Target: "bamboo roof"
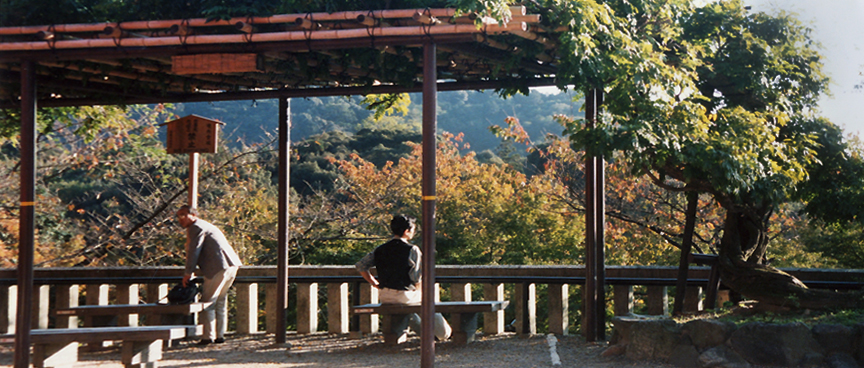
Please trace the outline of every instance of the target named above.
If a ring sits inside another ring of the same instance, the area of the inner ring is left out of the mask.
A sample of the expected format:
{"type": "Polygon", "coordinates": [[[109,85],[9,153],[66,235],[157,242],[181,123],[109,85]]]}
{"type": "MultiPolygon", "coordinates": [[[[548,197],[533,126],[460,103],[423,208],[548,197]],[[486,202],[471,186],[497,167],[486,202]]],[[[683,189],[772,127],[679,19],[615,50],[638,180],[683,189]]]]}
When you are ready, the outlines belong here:
{"type": "Polygon", "coordinates": [[[437,46],[437,72],[440,90],[475,89],[552,85],[556,70],[558,30],[543,25],[539,15],[525,14],[524,7],[513,7],[513,18],[504,24],[475,14],[457,15],[454,9],[414,9],[292,14],[210,21],[203,19],[156,20],[115,23],[66,24],[0,28],[0,107],[17,106],[20,92],[20,61],[30,59],[37,63],[39,106],[175,102],[398,92],[419,90],[422,79],[422,44],[433,40],[437,46]]]}

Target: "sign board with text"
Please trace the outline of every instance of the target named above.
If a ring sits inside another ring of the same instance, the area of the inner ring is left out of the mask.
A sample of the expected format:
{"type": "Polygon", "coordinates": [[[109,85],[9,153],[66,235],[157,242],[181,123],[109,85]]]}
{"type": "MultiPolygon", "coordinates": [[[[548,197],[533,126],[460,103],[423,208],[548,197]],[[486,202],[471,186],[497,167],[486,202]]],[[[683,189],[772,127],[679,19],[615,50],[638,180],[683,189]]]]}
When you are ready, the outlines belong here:
{"type": "Polygon", "coordinates": [[[216,153],[218,145],[218,136],[220,125],[224,125],[224,123],[195,115],[190,115],[182,118],[161,124],[159,126],[167,125],[166,147],[169,154],[197,153],[216,153]]]}

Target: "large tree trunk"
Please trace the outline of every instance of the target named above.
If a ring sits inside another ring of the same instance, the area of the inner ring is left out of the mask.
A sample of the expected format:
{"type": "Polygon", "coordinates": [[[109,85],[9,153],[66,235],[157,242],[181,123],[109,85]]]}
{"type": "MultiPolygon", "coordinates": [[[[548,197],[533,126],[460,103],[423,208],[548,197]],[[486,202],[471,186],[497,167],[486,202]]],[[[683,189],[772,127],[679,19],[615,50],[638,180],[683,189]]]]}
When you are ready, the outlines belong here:
{"type": "Polygon", "coordinates": [[[741,210],[728,209],[724,225],[724,234],[720,244],[719,255],[722,282],[730,288],[746,297],[763,303],[785,307],[818,309],[831,308],[864,308],[864,292],[839,292],[810,289],[795,277],[777,269],[764,264],[768,244],[767,229],[768,219],[771,213],[771,207],[767,205],[761,208],[741,210]]]}

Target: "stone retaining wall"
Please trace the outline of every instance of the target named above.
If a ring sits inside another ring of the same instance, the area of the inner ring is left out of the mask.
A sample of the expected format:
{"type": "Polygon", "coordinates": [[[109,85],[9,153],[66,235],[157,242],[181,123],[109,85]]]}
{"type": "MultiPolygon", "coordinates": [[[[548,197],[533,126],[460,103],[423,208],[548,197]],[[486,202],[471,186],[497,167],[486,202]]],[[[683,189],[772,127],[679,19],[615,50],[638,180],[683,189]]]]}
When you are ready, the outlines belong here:
{"type": "Polygon", "coordinates": [[[824,367],[839,368],[864,366],[864,321],[852,326],[833,324],[820,324],[810,328],[801,323],[778,324],[754,322],[738,326],[732,323],[705,319],[699,319],[680,324],[669,318],[659,317],[625,316],[613,319],[613,335],[605,355],[625,354],[629,358],[635,360],[661,360],[680,367],[749,367],[753,365],[791,367],[824,367]]]}

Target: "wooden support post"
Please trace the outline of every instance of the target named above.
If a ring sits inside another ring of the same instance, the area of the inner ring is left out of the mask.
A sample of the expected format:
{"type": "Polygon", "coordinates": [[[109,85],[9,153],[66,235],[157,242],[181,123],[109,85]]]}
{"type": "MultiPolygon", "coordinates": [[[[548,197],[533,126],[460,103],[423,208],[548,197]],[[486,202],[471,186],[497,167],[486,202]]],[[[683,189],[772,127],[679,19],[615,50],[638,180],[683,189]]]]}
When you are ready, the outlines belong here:
{"type": "MultiPolygon", "coordinates": [[[[118,304],[139,304],[139,285],[135,284],[118,284],[116,287],[116,298],[118,304]]],[[[125,315],[118,316],[118,326],[129,326],[133,327],[138,326],[138,314],[131,314],[125,315]]]]}
{"type": "Polygon", "coordinates": [[[50,293],[50,285],[40,285],[34,287],[33,301],[33,305],[35,312],[32,316],[31,325],[33,329],[43,329],[48,328],[49,321],[50,293]]]}
{"type": "MultiPolygon", "coordinates": [[[[56,309],[66,309],[78,306],[80,290],[79,285],[55,285],[56,295],[56,309]]],[[[62,315],[57,315],[55,321],[55,328],[78,328],[78,316],[62,315]]]]}
{"type": "Polygon", "coordinates": [[[423,295],[421,313],[421,368],[434,368],[435,347],[434,340],[434,325],[435,305],[431,297],[434,292],[435,284],[430,280],[435,280],[435,252],[436,231],[435,216],[437,200],[436,196],[437,114],[437,95],[436,44],[430,41],[423,44],[422,129],[422,143],[421,213],[422,245],[422,278],[428,282],[422,283],[422,291],[423,295]]]}
{"type": "Polygon", "coordinates": [[[14,345],[14,367],[28,367],[30,363],[30,326],[33,297],[32,298],[34,275],[33,268],[35,236],[35,216],[36,150],[37,93],[36,72],[36,62],[32,60],[22,60],[20,76],[21,94],[20,99],[21,103],[20,146],[20,184],[19,189],[20,193],[18,263],[16,276],[18,285],[16,320],[16,337],[14,345]]]}
{"type": "MultiPolygon", "coordinates": [[[[85,288],[85,297],[86,305],[107,305],[109,296],[110,286],[106,284],[88,284],[85,288]]],[[[84,327],[101,327],[107,324],[104,318],[99,318],[96,316],[84,316],[84,327]]],[[[90,350],[110,346],[111,342],[101,342],[99,343],[88,343],[86,347],[90,350]]]]}
{"type": "Polygon", "coordinates": [[[17,294],[17,285],[11,285],[7,286],[0,286],[0,333],[5,334],[11,334],[15,333],[16,327],[16,316],[17,294]]]}
{"type": "Polygon", "coordinates": [[[245,283],[235,284],[236,292],[236,301],[235,306],[237,313],[236,321],[237,325],[236,330],[237,334],[252,334],[258,332],[258,283],[245,283]]]}
{"type": "Polygon", "coordinates": [[[703,295],[701,287],[695,286],[697,287],[687,287],[686,296],[684,301],[683,310],[685,312],[697,312],[703,310],[702,297],[703,295]]]}
{"type": "Polygon", "coordinates": [[[634,302],[633,285],[613,285],[613,307],[615,316],[624,316],[632,313],[634,302]]]}
{"type": "Polygon", "coordinates": [[[561,335],[569,335],[569,284],[548,284],[548,302],[549,306],[548,315],[549,333],[561,335]]]}
{"type": "Polygon", "coordinates": [[[470,302],[472,299],[472,292],[470,283],[455,283],[451,285],[450,289],[451,293],[450,301],[465,301],[470,302]]]}
{"type": "MultiPolygon", "coordinates": [[[[379,320],[378,315],[360,315],[360,332],[363,334],[371,334],[379,332],[379,320]]],[[[373,287],[367,283],[363,281],[360,291],[360,304],[370,304],[379,302],[378,289],[373,287]]]]}
{"type": "Polygon", "coordinates": [[[533,335],[537,333],[536,326],[536,285],[532,283],[522,283],[516,285],[516,294],[515,292],[516,305],[515,309],[516,313],[516,322],[515,327],[518,335],[533,335]]]}
{"type": "Polygon", "coordinates": [[[297,302],[297,334],[308,334],[318,332],[318,283],[298,283],[296,292],[297,302]]]}
{"type": "Polygon", "coordinates": [[[277,284],[268,283],[265,287],[265,329],[267,333],[275,333],[278,337],[277,328],[277,314],[278,309],[277,300],[277,284]]]}
{"type": "Polygon", "coordinates": [[[199,159],[200,155],[196,152],[192,152],[194,153],[189,153],[189,178],[188,199],[187,203],[190,207],[197,208],[198,190],[198,179],[199,159]]]}
{"type": "MultiPolygon", "coordinates": [[[[485,334],[499,334],[505,332],[504,325],[505,325],[504,314],[503,310],[492,312],[487,312],[483,314],[483,329],[485,334]]],[[[501,301],[505,300],[504,289],[504,284],[497,283],[499,284],[483,284],[483,300],[492,301],[501,301]]]]}
{"type": "Polygon", "coordinates": [[[647,303],[648,309],[647,314],[652,315],[668,315],[668,295],[666,286],[647,286],[647,303]]]}
{"type": "MultiPolygon", "coordinates": [[[[145,300],[149,303],[159,303],[162,299],[166,297],[169,289],[167,284],[146,284],[146,293],[145,300]]],[[[161,316],[158,314],[149,314],[144,316],[146,325],[157,325],[161,324],[161,316]]]]}
{"type": "Polygon", "coordinates": [[[328,332],[332,333],[341,334],[349,332],[349,302],[348,283],[329,283],[326,285],[328,298],[327,303],[328,325],[328,332]]]}
{"type": "Polygon", "coordinates": [[[288,303],[288,292],[289,288],[288,277],[288,243],[290,239],[289,226],[289,210],[290,148],[290,129],[291,123],[290,100],[282,95],[279,99],[279,171],[278,198],[277,243],[277,289],[276,302],[277,306],[274,312],[276,316],[275,343],[283,345],[286,341],[286,318],[288,303]]]}

